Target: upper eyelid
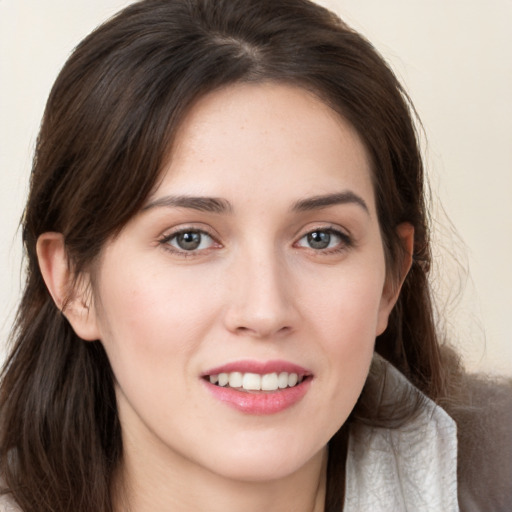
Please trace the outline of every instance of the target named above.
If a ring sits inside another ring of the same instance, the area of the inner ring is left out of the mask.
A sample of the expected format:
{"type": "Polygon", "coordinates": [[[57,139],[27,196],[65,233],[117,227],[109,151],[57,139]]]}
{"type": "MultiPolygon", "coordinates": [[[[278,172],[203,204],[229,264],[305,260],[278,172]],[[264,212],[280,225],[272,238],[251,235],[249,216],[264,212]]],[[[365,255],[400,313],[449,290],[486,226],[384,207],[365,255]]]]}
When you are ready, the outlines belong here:
{"type": "Polygon", "coordinates": [[[307,235],[316,231],[328,231],[338,233],[342,236],[352,239],[353,237],[349,230],[340,226],[328,223],[328,224],[320,224],[314,225],[310,227],[302,228],[297,232],[296,237],[297,240],[307,235]]]}
{"type": "Polygon", "coordinates": [[[165,239],[171,239],[175,236],[181,233],[188,232],[196,232],[208,235],[214,240],[218,241],[218,236],[215,235],[212,230],[207,227],[198,227],[197,225],[189,224],[191,225],[186,225],[178,227],[170,228],[164,231],[164,232],[159,238],[160,240],[165,239]]]}

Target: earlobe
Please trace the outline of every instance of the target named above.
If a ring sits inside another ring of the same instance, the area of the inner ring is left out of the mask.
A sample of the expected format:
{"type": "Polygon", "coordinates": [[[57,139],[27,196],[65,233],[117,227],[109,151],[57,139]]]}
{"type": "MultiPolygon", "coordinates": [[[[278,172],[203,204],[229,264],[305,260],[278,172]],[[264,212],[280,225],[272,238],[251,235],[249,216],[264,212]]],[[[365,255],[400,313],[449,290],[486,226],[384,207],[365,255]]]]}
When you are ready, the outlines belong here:
{"type": "Polygon", "coordinates": [[[38,239],[36,248],[39,265],[42,275],[49,292],[57,306],[68,320],[76,334],[82,339],[92,341],[100,338],[95,313],[92,302],[88,298],[88,283],[81,279],[75,280],[73,274],[70,269],[63,234],[54,232],[45,232],[38,239]]]}
{"type": "Polygon", "coordinates": [[[397,225],[396,232],[401,242],[402,249],[401,253],[402,259],[398,275],[394,278],[388,278],[385,284],[381,300],[381,308],[380,308],[376,335],[382,334],[387,327],[389,316],[398,299],[402,285],[411,267],[413,259],[414,243],[414,227],[408,221],[397,225]]]}

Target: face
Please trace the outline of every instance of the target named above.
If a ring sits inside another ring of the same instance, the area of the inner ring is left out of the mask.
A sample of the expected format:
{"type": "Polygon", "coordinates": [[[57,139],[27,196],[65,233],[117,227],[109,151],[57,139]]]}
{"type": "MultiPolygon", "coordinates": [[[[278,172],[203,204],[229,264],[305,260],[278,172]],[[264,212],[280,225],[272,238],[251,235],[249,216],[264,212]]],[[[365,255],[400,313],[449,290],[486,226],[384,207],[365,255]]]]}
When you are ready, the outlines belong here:
{"type": "Polygon", "coordinates": [[[203,97],[192,109],[180,129],[162,179],[145,206],[103,250],[96,273],[93,322],[113,367],[125,449],[176,468],[194,467],[226,477],[244,480],[274,479],[295,473],[324,451],[325,445],[350,414],[365,382],[376,336],[384,330],[393,301],[387,290],[385,264],[368,159],[364,147],[353,129],[317,98],[300,89],[276,84],[235,85],[203,97]]]}

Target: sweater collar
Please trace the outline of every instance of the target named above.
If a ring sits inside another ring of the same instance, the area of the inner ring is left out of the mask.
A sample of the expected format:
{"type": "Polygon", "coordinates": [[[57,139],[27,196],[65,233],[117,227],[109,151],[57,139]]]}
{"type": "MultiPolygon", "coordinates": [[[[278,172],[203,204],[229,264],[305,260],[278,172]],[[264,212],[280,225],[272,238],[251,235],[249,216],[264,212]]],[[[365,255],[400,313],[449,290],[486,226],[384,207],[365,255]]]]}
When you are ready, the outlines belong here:
{"type": "Polygon", "coordinates": [[[417,401],[421,404],[416,414],[395,428],[374,427],[359,423],[351,425],[346,466],[346,479],[344,512],[355,512],[365,510],[376,512],[402,511],[429,512],[458,512],[457,487],[457,448],[456,425],[453,419],[441,408],[415,388],[398,370],[379,356],[375,354],[369,378],[383,379],[384,386],[377,406],[392,404],[397,396],[407,396],[409,400],[417,401]]]}

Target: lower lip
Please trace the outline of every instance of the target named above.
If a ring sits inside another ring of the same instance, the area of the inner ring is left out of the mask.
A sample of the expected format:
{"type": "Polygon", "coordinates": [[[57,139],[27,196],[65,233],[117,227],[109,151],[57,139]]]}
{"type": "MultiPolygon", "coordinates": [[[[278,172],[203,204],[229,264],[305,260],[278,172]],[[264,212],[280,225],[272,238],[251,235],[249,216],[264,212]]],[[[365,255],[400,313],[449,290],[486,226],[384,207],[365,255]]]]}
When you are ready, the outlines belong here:
{"type": "Polygon", "coordinates": [[[296,404],[304,397],[308,390],[312,379],[308,378],[303,381],[299,384],[291,388],[282,389],[271,392],[246,392],[237,390],[233,388],[217,386],[205,380],[203,381],[210,393],[220,401],[244,413],[255,415],[264,415],[275,414],[285,410],[296,404]]]}

